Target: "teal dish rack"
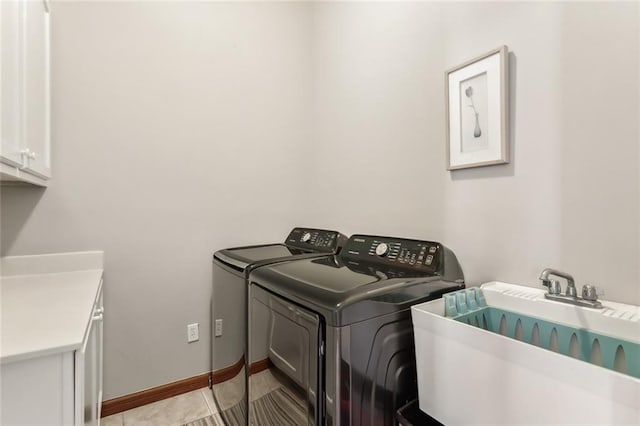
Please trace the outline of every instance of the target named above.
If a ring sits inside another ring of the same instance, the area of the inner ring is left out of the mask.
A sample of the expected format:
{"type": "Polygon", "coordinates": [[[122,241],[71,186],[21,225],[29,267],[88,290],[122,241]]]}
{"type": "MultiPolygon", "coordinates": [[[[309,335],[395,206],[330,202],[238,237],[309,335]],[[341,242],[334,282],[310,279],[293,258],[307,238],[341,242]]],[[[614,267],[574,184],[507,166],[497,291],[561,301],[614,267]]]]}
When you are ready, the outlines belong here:
{"type": "Polygon", "coordinates": [[[445,316],[457,321],[533,345],[565,355],[640,379],[640,344],[620,339],[583,329],[552,322],[536,317],[525,315],[487,305],[481,288],[469,288],[444,295],[445,316]]]}

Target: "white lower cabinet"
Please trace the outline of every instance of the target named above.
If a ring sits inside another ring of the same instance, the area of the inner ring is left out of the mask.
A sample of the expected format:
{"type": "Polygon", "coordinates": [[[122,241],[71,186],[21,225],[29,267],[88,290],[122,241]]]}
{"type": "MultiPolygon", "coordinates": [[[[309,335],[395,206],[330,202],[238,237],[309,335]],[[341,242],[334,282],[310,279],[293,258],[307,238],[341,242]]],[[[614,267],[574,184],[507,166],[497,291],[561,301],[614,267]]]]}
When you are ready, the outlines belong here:
{"type": "Polygon", "coordinates": [[[57,353],[0,364],[1,389],[0,424],[4,426],[41,425],[53,426],[58,425],[99,425],[102,398],[103,332],[103,319],[104,311],[102,299],[102,283],[97,296],[91,317],[87,319],[87,331],[81,348],[77,350],[57,353]]]}

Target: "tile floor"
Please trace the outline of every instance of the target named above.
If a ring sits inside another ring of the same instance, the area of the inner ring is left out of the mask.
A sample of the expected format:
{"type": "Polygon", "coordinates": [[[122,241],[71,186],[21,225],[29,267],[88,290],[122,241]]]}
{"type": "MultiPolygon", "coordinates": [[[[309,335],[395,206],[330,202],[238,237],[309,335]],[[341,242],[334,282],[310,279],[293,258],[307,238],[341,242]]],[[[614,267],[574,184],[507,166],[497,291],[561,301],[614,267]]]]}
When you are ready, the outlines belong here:
{"type": "MultiPolygon", "coordinates": [[[[219,414],[219,410],[214,400],[210,389],[205,387],[197,390],[106,417],[101,419],[101,426],[180,426],[212,415],[214,423],[223,424],[219,414]]],[[[239,402],[243,393],[243,374],[238,374],[235,378],[214,387],[215,391],[223,410],[228,409],[239,402]]],[[[268,369],[252,376],[250,381],[251,391],[251,400],[259,399],[268,393],[283,386],[283,382],[268,369]]]]}
{"type": "Polygon", "coordinates": [[[213,400],[210,389],[205,387],[197,390],[116,414],[101,419],[101,426],[179,426],[211,415],[217,417],[217,407],[213,400]]]}

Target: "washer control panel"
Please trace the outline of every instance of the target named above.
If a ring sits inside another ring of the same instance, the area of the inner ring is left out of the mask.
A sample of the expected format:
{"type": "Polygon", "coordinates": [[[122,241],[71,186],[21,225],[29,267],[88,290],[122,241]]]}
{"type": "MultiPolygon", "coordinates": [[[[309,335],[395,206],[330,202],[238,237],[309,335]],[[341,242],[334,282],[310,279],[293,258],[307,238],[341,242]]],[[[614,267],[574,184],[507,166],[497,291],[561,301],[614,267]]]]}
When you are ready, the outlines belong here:
{"type": "Polygon", "coordinates": [[[291,246],[312,251],[317,251],[331,253],[337,253],[346,241],[346,237],[337,231],[323,230],[308,228],[294,228],[285,241],[285,244],[291,246]]]}
{"type": "Polygon", "coordinates": [[[351,260],[367,261],[386,264],[397,267],[415,268],[419,270],[425,270],[434,271],[439,267],[441,255],[442,247],[440,243],[435,242],[377,236],[361,235],[355,235],[350,238],[342,252],[342,256],[349,258],[351,260]]]}

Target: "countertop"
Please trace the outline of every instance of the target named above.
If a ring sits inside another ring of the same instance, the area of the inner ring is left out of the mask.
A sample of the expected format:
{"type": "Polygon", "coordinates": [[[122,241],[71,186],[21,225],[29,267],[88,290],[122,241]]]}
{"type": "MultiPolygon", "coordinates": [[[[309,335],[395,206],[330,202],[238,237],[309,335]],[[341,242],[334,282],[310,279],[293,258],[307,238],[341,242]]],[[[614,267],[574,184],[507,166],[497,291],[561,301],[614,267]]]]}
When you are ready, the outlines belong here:
{"type": "Polygon", "coordinates": [[[0,363],[12,362],[44,355],[80,349],[91,318],[94,304],[102,283],[102,252],[82,252],[35,256],[15,256],[2,258],[3,275],[0,279],[0,326],[1,330],[0,363]]]}

